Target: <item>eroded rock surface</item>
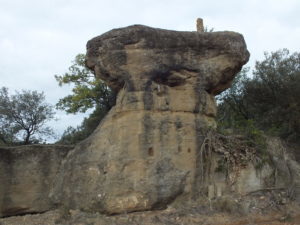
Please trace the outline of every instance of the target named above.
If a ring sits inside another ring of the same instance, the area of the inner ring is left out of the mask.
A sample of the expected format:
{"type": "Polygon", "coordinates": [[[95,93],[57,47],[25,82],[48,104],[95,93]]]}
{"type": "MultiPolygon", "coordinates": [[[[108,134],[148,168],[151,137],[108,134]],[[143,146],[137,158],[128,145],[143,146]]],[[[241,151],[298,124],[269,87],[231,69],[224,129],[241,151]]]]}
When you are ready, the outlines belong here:
{"type": "Polygon", "coordinates": [[[180,195],[191,195],[198,192],[202,182],[197,171],[201,166],[201,160],[199,153],[205,134],[206,128],[215,127],[216,106],[214,96],[229,87],[231,82],[235,75],[248,60],[249,55],[242,35],[232,32],[214,32],[206,33],[169,31],[137,25],[113,30],[91,40],[87,43],[87,65],[95,71],[96,76],[102,79],[118,92],[117,103],[102,122],[92,136],[77,146],[67,157],[55,182],[51,197],[56,204],[60,204],[67,208],[108,213],[112,214],[153,209],[165,207],[180,195]]]}
{"type": "Polygon", "coordinates": [[[0,217],[4,216],[19,215],[30,213],[40,213],[55,208],[52,202],[48,197],[51,185],[58,172],[62,161],[66,156],[68,152],[72,149],[72,146],[46,145],[28,145],[30,146],[8,147],[0,147],[0,217]]]}

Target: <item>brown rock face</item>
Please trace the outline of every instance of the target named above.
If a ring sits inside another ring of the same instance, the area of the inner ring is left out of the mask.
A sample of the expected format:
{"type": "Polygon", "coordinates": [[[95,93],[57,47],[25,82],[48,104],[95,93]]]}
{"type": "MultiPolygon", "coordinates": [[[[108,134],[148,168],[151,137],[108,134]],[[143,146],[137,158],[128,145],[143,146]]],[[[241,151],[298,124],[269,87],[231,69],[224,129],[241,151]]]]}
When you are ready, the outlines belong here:
{"type": "Polygon", "coordinates": [[[157,29],[139,25],[113,30],[91,40],[87,44],[87,66],[94,70],[97,76],[105,81],[112,87],[118,90],[125,89],[129,92],[136,91],[150,92],[150,83],[156,83],[170,87],[184,86],[185,83],[192,83],[190,89],[199,88],[203,89],[210,94],[217,94],[228,88],[235,75],[248,60],[249,55],[242,35],[232,32],[182,32],[157,29]]]}
{"type": "Polygon", "coordinates": [[[89,41],[87,45],[87,65],[95,71],[96,76],[102,79],[118,92],[116,105],[102,122],[92,136],[76,147],[68,156],[62,168],[54,187],[51,197],[58,204],[62,202],[69,208],[91,211],[98,211],[111,214],[165,207],[180,195],[187,195],[195,193],[200,189],[201,181],[198,172],[202,162],[198,152],[203,141],[205,130],[210,127],[215,127],[216,106],[214,96],[229,87],[231,82],[235,75],[248,60],[249,55],[242,35],[232,32],[215,32],[211,33],[201,32],[181,32],[156,29],[139,25],[120,29],[115,29],[89,41]]]}
{"type": "Polygon", "coordinates": [[[30,146],[7,147],[0,147],[0,217],[6,216],[19,215],[30,213],[39,213],[47,211],[55,207],[48,196],[49,194],[51,185],[57,174],[61,163],[71,149],[71,146],[47,145],[28,145],[30,146]]]}

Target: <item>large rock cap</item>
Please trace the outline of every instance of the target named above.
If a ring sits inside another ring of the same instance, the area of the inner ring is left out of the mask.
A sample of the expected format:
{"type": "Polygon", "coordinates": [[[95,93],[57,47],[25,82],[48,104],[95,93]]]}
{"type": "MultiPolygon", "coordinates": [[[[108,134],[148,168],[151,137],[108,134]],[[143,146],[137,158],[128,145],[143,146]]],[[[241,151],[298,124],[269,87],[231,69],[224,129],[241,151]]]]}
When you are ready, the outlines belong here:
{"type": "Polygon", "coordinates": [[[171,86],[181,85],[187,79],[189,72],[193,72],[198,80],[210,93],[217,94],[227,88],[234,76],[249,59],[249,53],[242,35],[234,32],[185,32],[157,29],[140,25],[135,25],[125,28],[115,29],[93,39],[87,43],[87,66],[95,71],[96,76],[104,80],[112,87],[118,90],[125,85],[129,86],[134,89],[139,89],[144,88],[145,83],[150,80],[159,80],[171,86]]]}

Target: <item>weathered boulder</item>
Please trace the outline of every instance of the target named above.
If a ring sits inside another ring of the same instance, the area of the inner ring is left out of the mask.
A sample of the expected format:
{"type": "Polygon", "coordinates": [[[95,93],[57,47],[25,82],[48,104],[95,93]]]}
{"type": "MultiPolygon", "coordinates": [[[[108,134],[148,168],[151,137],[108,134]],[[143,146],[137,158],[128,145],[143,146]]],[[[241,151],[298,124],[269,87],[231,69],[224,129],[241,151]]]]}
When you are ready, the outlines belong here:
{"type": "Polygon", "coordinates": [[[91,40],[87,43],[87,66],[95,71],[96,76],[102,79],[118,92],[116,104],[91,136],[76,147],[67,157],[55,182],[50,196],[56,204],[60,204],[67,208],[101,212],[112,214],[166,207],[171,202],[180,195],[190,195],[198,192],[202,182],[198,172],[202,162],[199,152],[204,139],[206,128],[215,127],[216,106],[214,96],[229,87],[231,82],[235,75],[248,60],[249,55],[242,35],[232,32],[183,32],[164,30],[137,25],[113,30],[91,40]]]}
{"type": "Polygon", "coordinates": [[[72,146],[48,145],[28,145],[30,146],[7,147],[0,147],[0,217],[4,216],[19,215],[29,213],[40,213],[55,208],[48,196],[50,191],[50,186],[58,172],[62,160],[72,148],[72,146]]]}

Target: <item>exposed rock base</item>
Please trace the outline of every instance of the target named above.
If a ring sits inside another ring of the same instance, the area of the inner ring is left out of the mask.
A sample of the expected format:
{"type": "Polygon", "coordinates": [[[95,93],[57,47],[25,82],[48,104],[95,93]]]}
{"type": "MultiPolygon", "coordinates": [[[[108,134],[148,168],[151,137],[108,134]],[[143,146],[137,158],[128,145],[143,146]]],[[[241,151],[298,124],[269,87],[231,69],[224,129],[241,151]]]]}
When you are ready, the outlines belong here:
{"type": "Polygon", "coordinates": [[[65,214],[58,210],[46,212],[42,214],[21,216],[0,219],[0,224],[3,225],[80,225],[200,225],[253,225],[296,225],[300,224],[300,208],[296,206],[284,207],[276,209],[278,210],[261,213],[251,213],[247,215],[240,214],[240,210],[236,210],[236,206],[228,204],[226,207],[227,212],[216,212],[202,207],[190,206],[183,207],[179,209],[171,208],[164,210],[132,213],[109,216],[96,213],[87,213],[76,210],[72,210],[65,214]]]}

